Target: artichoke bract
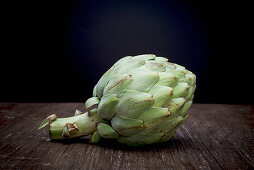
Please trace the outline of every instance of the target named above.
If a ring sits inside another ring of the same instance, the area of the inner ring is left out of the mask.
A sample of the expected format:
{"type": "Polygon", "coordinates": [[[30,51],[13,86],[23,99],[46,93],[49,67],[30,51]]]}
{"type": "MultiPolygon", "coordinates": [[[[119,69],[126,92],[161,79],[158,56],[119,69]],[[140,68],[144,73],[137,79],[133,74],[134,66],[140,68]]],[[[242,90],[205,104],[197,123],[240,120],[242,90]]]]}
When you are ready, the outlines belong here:
{"type": "Polygon", "coordinates": [[[158,57],[152,54],[143,54],[145,55],[129,56],[125,57],[116,62],[100,79],[93,89],[93,96],[86,101],[85,106],[88,112],[84,113],[80,111],[76,110],[75,116],[64,118],[57,118],[55,113],[44,120],[39,129],[44,127],[49,124],[50,139],[68,139],[91,134],[90,142],[95,143],[99,142],[101,138],[114,139],[123,144],[135,146],[167,141],[175,135],[177,129],[185,122],[188,117],[187,112],[192,104],[194,93],[196,86],[196,77],[192,72],[177,64],[168,62],[168,58],[158,57]]]}

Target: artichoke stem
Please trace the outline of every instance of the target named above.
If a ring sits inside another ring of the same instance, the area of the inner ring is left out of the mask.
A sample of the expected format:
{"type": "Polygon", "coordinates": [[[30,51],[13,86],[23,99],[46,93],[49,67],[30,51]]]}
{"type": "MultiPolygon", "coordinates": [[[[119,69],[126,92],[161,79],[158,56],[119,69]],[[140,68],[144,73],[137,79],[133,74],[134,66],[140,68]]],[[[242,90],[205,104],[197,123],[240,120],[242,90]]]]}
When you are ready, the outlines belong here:
{"type": "Polygon", "coordinates": [[[54,118],[56,119],[51,122],[50,121],[48,122],[49,126],[49,129],[50,139],[54,140],[59,139],[74,138],[83,136],[88,135],[94,133],[97,129],[97,125],[99,122],[94,115],[90,116],[89,115],[87,111],[86,113],[70,117],[64,118],[54,118]]]}

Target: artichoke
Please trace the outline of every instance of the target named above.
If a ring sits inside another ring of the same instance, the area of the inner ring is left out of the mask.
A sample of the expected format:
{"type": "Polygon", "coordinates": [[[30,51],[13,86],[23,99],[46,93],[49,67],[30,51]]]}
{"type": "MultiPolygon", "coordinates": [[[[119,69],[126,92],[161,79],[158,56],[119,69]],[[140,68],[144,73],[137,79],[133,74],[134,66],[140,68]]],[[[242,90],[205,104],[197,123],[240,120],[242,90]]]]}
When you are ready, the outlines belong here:
{"type": "Polygon", "coordinates": [[[101,138],[115,139],[120,143],[132,146],[136,146],[150,144],[167,141],[175,135],[177,129],[185,122],[188,117],[187,112],[192,104],[194,93],[196,86],[196,77],[192,72],[185,69],[185,67],[169,62],[167,58],[161,57],[157,57],[152,54],[143,54],[145,55],[129,56],[123,58],[118,61],[103,75],[95,86],[93,92],[93,96],[86,101],[85,106],[88,112],[84,113],[80,111],[76,110],[75,116],[64,118],[57,118],[55,114],[47,117],[41,125],[39,129],[44,127],[49,124],[50,139],[68,139],[91,134],[90,142],[95,143],[99,142],[101,138]]]}

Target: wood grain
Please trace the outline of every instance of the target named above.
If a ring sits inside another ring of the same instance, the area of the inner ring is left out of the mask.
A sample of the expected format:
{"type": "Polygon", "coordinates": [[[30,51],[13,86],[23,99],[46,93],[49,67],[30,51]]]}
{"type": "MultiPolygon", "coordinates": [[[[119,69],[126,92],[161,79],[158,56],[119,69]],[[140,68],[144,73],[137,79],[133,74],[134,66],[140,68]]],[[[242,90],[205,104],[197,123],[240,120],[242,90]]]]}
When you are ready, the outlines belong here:
{"type": "Polygon", "coordinates": [[[76,108],[84,111],[84,104],[78,103],[1,103],[0,108],[0,169],[84,169],[88,170],[93,169],[206,169],[254,169],[254,106],[248,105],[231,105],[209,104],[194,104],[189,112],[190,116],[184,126],[177,131],[177,135],[170,141],[162,144],[158,144],[147,147],[133,148],[120,145],[110,140],[106,141],[102,144],[98,145],[89,144],[87,138],[78,139],[65,142],[47,142],[48,134],[47,130],[38,131],[37,129],[42,120],[48,115],[55,113],[60,117],[73,115],[76,108]]]}

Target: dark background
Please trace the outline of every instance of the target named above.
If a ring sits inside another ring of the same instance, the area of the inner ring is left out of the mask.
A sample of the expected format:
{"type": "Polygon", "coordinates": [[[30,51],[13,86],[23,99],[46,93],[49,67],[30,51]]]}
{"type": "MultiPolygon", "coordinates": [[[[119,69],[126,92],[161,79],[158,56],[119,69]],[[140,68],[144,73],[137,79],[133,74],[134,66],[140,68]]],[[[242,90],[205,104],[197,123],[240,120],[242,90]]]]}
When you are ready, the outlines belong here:
{"type": "Polygon", "coordinates": [[[229,1],[218,2],[212,1],[189,1],[185,0],[171,1],[156,0],[130,1],[117,0],[101,1],[96,0],[86,1],[69,0],[55,1],[39,1],[9,1],[1,5],[3,18],[1,24],[3,29],[2,34],[0,77],[0,102],[68,102],[77,101],[82,102],[91,96],[92,89],[102,74],[115,62],[120,58],[129,55],[136,55],[146,53],[151,53],[169,58],[169,60],[184,66],[197,75],[197,88],[194,102],[199,103],[253,104],[253,87],[252,83],[253,76],[251,56],[248,50],[250,46],[249,24],[252,20],[250,16],[249,4],[229,1]]]}

